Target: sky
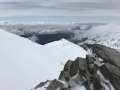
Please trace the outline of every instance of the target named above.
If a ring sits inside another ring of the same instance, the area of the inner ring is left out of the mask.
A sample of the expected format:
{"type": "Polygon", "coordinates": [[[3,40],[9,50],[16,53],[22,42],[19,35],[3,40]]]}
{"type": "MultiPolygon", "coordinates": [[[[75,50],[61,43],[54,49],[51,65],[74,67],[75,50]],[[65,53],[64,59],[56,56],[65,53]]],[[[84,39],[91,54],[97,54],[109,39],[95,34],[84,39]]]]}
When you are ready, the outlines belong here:
{"type": "Polygon", "coordinates": [[[6,21],[23,22],[120,22],[120,0],[0,0],[0,21],[6,21]]]}

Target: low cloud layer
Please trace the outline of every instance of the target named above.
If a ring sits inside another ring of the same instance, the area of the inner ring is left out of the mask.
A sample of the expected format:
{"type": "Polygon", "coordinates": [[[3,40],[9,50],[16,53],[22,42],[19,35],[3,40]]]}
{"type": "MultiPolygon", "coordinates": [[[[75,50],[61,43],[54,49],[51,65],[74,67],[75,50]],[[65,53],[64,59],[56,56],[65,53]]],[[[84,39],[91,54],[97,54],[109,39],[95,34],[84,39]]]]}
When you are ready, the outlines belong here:
{"type": "Polygon", "coordinates": [[[111,23],[110,24],[97,26],[93,28],[92,29],[85,32],[85,35],[88,36],[93,37],[100,36],[104,36],[108,34],[112,37],[112,34],[114,37],[116,33],[116,35],[120,33],[120,25],[119,24],[111,23]]]}

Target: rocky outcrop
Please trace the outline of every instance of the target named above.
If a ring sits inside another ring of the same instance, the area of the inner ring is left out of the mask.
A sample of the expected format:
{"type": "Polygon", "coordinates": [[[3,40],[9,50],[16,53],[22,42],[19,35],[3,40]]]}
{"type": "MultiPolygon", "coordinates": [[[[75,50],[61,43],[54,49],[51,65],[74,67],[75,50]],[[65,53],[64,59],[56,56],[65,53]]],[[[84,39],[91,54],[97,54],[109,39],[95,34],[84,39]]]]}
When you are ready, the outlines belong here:
{"type": "Polygon", "coordinates": [[[64,84],[59,81],[55,79],[48,85],[47,90],[55,90],[59,88],[63,88],[64,86],[64,84]]]}
{"type": "Polygon", "coordinates": [[[115,66],[109,63],[107,63],[99,68],[101,72],[106,79],[110,81],[110,82],[113,86],[115,89],[116,90],[120,90],[120,68],[118,68],[115,66]]]}
{"type": "Polygon", "coordinates": [[[94,44],[92,47],[93,52],[98,55],[98,57],[102,58],[104,61],[112,64],[120,68],[120,52],[119,52],[116,50],[102,45],[98,44],[94,44]]]}
{"type": "Polygon", "coordinates": [[[86,59],[85,59],[88,65],[90,64],[94,64],[95,59],[92,57],[88,55],[86,55],[86,59]]]}
{"type": "MultiPolygon", "coordinates": [[[[59,77],[60,80],[63,80],[63,78],[68,82],[70,81],[70,78],[73,77],[78,74],[80,76],[79,81],[84,82],[81,84],[85,85],[86,89],[89,90],[90,90],[90,85],[92,82],[95,88],[95,90],[101,90],[102,88],[101,84],[100,86],[100,81],[97,74],[96,73],[98,69],[97,65],[94,65],[94,63],[95,59],[92,57],[88,55],[87,55],[85,59],[83,58],[78,57],[75,61],[69,61],[71,60],[67,61],[67,64],[66,62],[65,66],[59,77]],[[85,77],[85,82],[84,80],[85,77]]],[[[70,90],[70,86],[71,88],[73,87],[69,85],[71,84],[68,83],[69,88],[70,90]]],[[[77,82],[76,80],[76,84],[78,84],[77,82]]]]}
{"type": "MultiPolygon", "coordinates": [[[[42,82],[35,87],[34,89],[37,89],[44,86],[46,85],[44,84],[51,83],[51,81],[50,80],[46,80],[48,81],[42,82]]],[[[45,88],[46,88],[47,87],[45,87],[45,88]]]]}
{"type": "MultiPolygon", "coordinates": [[[[64,84],[61,82],[55,79],[51,81],[47,80],[46,82],[42,82],[35,87],[34,89],[37,89],[42,87],[46,88],[46,90],[55,90],[59,88],[63,89],[64,90],[64,84]],[[50,84],[46,87],[44,87],[48,82],[50,84]]],[[[66,88],[65,90],[67,90],[66,88]]]]}
{"type": "MultiPolygon", "coordinates": [[[[62,82],[66,83],[65,85],[61,82],[57,80],[50,81],[48,82],[50,83],[46,88],[46,90],[57,90],[55,89],[59,88],[59,90],[76,90],[73,88],[77,85],[81,86],[85,86],[86,90],[120,90],[120,52],[117,51],[113,49],[102,45],[96,44],[95,43],[92,47],[93,52],[93,56],[87,55],[86,54],[86,58],[81,58],[79,57],[74,60],[75,61],[68,60],[65,65],[63,70],[61,72],[59,78],[59,80],[64,81],[62,82]],[[99,65],[96,63],[102,63],[98,61],[101,59],[103,60],[103,64],[99,65]],[[94,55],[95,53],[95,57],[94,55]],[[71,83],[72,81],[72,85],[71,83]]],[[[35,89],[39,87],[45,86],[43,85],[49,81],[47,81],[45,82],[43,82],[36,86],[35,89]]]]}
{"type": "Polygon", "coordinates": [[[62,90],[70,90],[70,88],[61,88],[63,89],[59,89],[62,90]]]}
{"type": "Polygon", "coordinates": [[[64,67],[64,69],[65,70],[61,71],[60,77],[59,75],[59,80],[61,80],[66,79],[64,80],[69,81],[70,77],[69,76],[70,71],[70,67],[73,62],[74,61],[68,60],[64,67]]]}
{"type": "Polygon", "coordinates": [[[84,76],[83,73],[85,72],[87,65],[87,64],[84,58],[79,58],[79,57],[71,64],[70,69],[70,77],[71,77],[75,76],[78,72],[82,75],[80,76],[84,76]]]}

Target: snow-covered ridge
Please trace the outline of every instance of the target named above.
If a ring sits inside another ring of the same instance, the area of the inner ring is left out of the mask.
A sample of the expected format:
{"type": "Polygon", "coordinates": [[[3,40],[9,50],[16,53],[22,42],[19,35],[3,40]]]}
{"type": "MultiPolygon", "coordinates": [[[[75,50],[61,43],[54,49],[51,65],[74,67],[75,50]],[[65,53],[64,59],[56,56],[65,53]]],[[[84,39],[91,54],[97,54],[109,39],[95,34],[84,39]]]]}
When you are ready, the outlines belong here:
{"type": "Polygon", "coordinates": [[[60,71],[63,69],[64,65],[69,58],[69,60],[73,60],[77,57],[81,57],[85,58],[85,57],[87,53],[85,50],[78,46],[64,39],[45,45],[41,45],[34,43],[29,40],[16,35],[10,33],[5,31],[5,30],[0,29],[0,71],[1,72],[0,77],[0,82],[2,82],[0,86],[0,89],[3,90],[29,90],[39,83],[40,81],[44,81],[48,79],[51,80],[55,78],[58,78],[60,71]],[[63,47],[59,46],[60,42],[63,47]]]}

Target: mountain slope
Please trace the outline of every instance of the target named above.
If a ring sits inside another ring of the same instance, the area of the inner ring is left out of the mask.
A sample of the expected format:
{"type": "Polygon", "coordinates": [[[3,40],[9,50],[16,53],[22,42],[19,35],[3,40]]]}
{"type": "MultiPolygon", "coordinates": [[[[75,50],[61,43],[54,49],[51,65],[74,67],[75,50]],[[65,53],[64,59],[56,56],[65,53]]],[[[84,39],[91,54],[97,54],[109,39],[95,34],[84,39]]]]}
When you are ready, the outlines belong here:
{"type": "Polygon", "coordinates": [[[49,80],[40,83],[36,86],[35,86],[34,90],[120,90],[120,56],[120,52],[112,48],[107,47],[103,45],[97,44],[93,44],[92,47],[92,55],[86,55],[86,58],[77,57],[74,61],[68,60],[64,66],[64,67],[59,76],[59,79],[49,80]]]}
{"type": "Polygon", "coordinates": [[[23,38],[13,34],[7,32],[1,29],[0,30],[0,70],[1,74],[0,75],[0,82],[2,82],[0,85],[0,89],[3,90],[29,90],[39,83],[40,81],[44,81],[47,79],[52,80],[50,79],[58,78],[59,73],[62,69],[63,68],[65,63],[68,59],[73,60],[77,57],[85,57],[87,53],[85,50],[78,46],[63,39],[63,40],[51,43],[52,44],[43,45],[39,45],[30,41],[30,40],[23,38]],[[61,43],[62,47],[58,45],[61,45],[58,43],[61,43]]]}

